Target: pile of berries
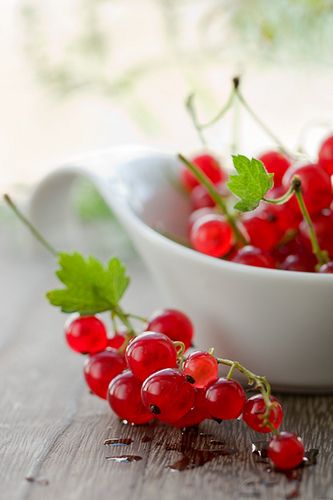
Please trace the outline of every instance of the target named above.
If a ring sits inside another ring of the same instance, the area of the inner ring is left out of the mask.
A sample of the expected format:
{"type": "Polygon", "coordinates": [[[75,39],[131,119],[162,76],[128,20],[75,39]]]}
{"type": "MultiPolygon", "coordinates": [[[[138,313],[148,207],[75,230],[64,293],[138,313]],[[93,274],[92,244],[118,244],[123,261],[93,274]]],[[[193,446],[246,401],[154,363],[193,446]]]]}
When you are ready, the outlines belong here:
{"type": "Polygon", "coordinates": [[[78,316],[68,322],[65,328],[66,339],[69,345],[74,351],[88,355],[84,367],[85,380],[91,392],[108,401],[112,409],[119,418],[132,424],[145,424],[155,419],[178,428],[184,428],[197,425],[207,418],[219,421],[241,418],[253,430],[263,433],[274,433],[268,447],[268,456],[278,469],[288,469],[296,467],[303,461],[304,447],[301,439],[294,434],[278,430],[282,421],[283,411],[280,403],[270,394],[270,387],[265,377],[257,376],[236,362],[215,357],[212,349],[207,352],[191,349],[193,337],[193,326],[188,317],[178,310],[165,309],[154,314],[147,322],[145,332],[139,335],[132,332],[118,332],[109,338],[104,324],[97,316],[78,316]],[[241,384],[231,377],[236,369],[245,375],[250,383],[260,391],[248,399],[241,384]],[[219,378],[218,365],[229,366],[229,371],[225,378],[219,378]]]}
{"type": "MultiPolygon", "coordinates": [[[[233,230],[225,216],[218,209],[215,202],[206,188],[185,165],[182,165],[181,176],[182,184],[189,193],[192,210],[188,223],[190,244],[196,250],[213,257],[226,259],[236,263],[259,267],[280,269],[290,271],[333,273],[333,194],[331,178],[333,174],[333,136],[329,136],[322,144],[319,151],[317,163],[302,165],[296,163],[292,164],[290,159],[276,151],[270,151],[258,157],[264,165],[268,173],[274,174],[274,186],[268,194],[273,200],[281,197],[289,189],[292,179],[296,176],[301,182],[301,189],[305,206],[320,248],[328,258],[323,262],[318,262],[312,250],[309,226],[304,219],[294,196],[284,204],[261,203],[254,211],[239,215],[237,222],[246,244],[238,245],[233,230]]],[[[211,154],[203,154],[192,158],[192,162],[207,178],[226,201],[231,194],[226,187],[227,173],[211,154]]]]}

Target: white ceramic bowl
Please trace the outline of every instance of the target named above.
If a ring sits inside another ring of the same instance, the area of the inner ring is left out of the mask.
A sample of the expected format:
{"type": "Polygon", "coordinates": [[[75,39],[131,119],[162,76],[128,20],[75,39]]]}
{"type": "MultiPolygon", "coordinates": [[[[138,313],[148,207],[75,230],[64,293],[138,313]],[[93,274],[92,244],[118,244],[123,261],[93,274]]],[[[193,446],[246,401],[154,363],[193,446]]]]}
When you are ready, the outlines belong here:
{"type": "Polygon", "coordinates": [[[39,225],[67,219],[68,205],[65,201],[72,184],[79,175],[85,175],[92,179],[127,231],[134,244],[166,298],[166,303],[185,311],[193,319],[196,329],[196,343],[198,347],[207,348],[214,346],[221,356],[238,360],[258,373],[266,375],[275,387],[283,390],[303,392],[333,392],[333,276],[326,275],[280,271],[240,265],[206,256],[171,241],[154,230],[156,226],[176,235],[186,234],[187,222],[189,212],[188,199],[175,186],[173,181],[179,169],[176,155],[138,148],[128,148],[101,152],[86,156],[48,176],[38,187],[32,199],[31,208],[32,215],[39,225]]]}

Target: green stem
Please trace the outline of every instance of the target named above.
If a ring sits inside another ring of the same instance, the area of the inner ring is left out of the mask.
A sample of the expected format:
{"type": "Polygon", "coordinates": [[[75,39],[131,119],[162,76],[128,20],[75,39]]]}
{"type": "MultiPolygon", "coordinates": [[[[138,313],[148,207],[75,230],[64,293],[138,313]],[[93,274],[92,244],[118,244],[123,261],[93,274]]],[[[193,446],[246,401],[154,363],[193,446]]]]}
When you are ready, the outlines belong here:
{"type": "Polygon", "coordinates": [[[292,182],[289,188],[286,193],[279,198],[273,199],[269,199],[264,197],[263,200],[264,201],[268,203],[277,205],[281,205],[287,202],[294,194],[295,190],[293,185],[292,182]]]}
{"type": "Polygon", "coordinates": [[[301,212],[306,223],[308,227],[309,232],[309,236],[311,243],[313,252],[317,259],[319,266],[323,265],[329,261],[329,258],[327,252],[321,250],[314,227],[309,213],[304,200],[301,190],[301,184],[300,180],[295,176],[292,181],[292,185],[294,186],[294,190],[301,212]]]}
{"type": "Polygon", "coordinates": [[[225,217],[232,229],[236,240],[242,246],[248,244],[246,239],[238,227],[235,218],[230,214],[224,201],[220,194],[216,190],[214,186],[205,174],[197,167],[193,163],[186,159],[183,155],[179,154],[178,157],[181,162],[188,168],[197,179],[207,190],[214,201],[225,217]]]}
{"type": "Polygon", "coordinates": [[[134,328],[129,319],[129,315],[124,312],[120,306],[116,306],[113,310],[114,314],[115,315],[119,318],[126,327],[128,333],[135,336],[136,335],[135,332],[134,328]]]}
{"type": "Polygon", "coordinates": [[[235,91],[238,99],[248,113],[252,118],[278,146],[282,153],[291,158],[292,158],[292,155],[279,139],[265,123],[259,117],[249,105],[243,96],[238,88],[236,88],[235,91]]]}
{"type": "Polygon", "coordinates": [[[12,200],[8,194],[4,194],[3,198],[6,203],[21,221],[30,231],[39,243],[54,257],[58,257],[59,253],[42,235],[33,225],[23,214],[12,200]]]}
{"type": "Polygon", "coordinates": [[[196,111],[195,110],[193,102],[194,98],[194,94],[190,94],[192,95],[189,95],[186,101],[186,107],[190,115],[193,124],[197,132],[202,145],[202,146],[207,147],[207,142],[203,134],[202,129],[203,127],[199,124],[196,111]]]}
{"type": "Polygon", "coordinates": [[[138,315],[130,313],[126,315],[128,316],[126,317],[130,318],[135,319],[144,323],[148,323],[148,319],[145,317],[138,315]]]}
{"type": "Polygon", "coordinates": [[[207,122],[200,125],[200,129],[202,130],[203,129],[208,128],[216,123],[222,118],[223,118],[232,106],[236,95],[235,88],[233,88],[230,93],[226,103],[222,108],[217,114],[217,115],[207,122]]]}

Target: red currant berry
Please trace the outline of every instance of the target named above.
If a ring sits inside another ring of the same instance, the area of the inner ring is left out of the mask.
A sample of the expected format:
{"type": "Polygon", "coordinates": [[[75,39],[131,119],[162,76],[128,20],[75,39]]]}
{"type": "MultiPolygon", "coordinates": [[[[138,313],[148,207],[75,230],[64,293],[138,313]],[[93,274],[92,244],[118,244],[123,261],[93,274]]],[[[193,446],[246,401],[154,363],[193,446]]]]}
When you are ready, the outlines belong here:
{"type": "Polygon", "coordinates": [[[126,348],[126,358],[128,366],[136,377],[141,381],[145,380],[148,376],[157,371],[166,368],[173,368],[177,366],[177,352],[173,343],[169,337],[161,333],[151,332],[148,331],[132,340],[126,348]]]}
{"type": "Polygon", "coordinates": [[[274,186],[276,187],[281,185],[283,176],[286,171],[290,165],[290,163],[288,159],[280,153],[275,151],[269,151],[259,156],[259,160],[261,160],[264,165],[266,169],[269,173],[274,173],[274,186]]]}
{"type": "MultiPolygon", "coordinates": [[[[321,250],[325,250],[333,257],[333,212],[329,209],[324,209],[318,214],[312,217],[312,220],[314,228],[318,241],[321,250]]],[[[308,250],[311,251],[311,244],[309,234],[308,226],[303,220],[299,226],[301,235],[303,237],[303,241],[307,246],[308,250]]]]}
{"type": "MultiPolygon", "coordinates": [[[[301,188],[303,195],[305,204],[310,214],[312,215],[329,206],[333,198],[330,177],[319,165],[311,164],[306,165],[289,167],[283,178],[283,183],[286,189],[288,188],[294,176],[300,177],[301,182],[301,188]]],[[[299,206],[294,196],[291,201],[295,210],[299,210],[299,206]]]]}
{"type": "Polygon", "coordinates": [[[333,136],[330,136],[323,142],[319,150],[319,163],[320,165],[330,176],[333,175],[333,136]]]}
{"type": "Polygon", "coordinates": [[[269,268],[274,268],[275,266],[273,258],[267,253],[261,249],[250,245],[247,245],[237,251],[237,252],[232,259],[232,262],[251,266],[269,268]]]}
{"type": "Polygon", "coordinates": [[[214,208],[207,207],[205,208],[201,208],[193,211],[190,215],[188,221],[188,227],[189,233],[190,233],[193,226],[196,221],[200,218],[207,215],[216,215],[216,212],[214,208]]]}
{"type": "Polygon", "coordinates": [[[151,413],[147,411],[142,402],[141,397],[141,382],[137,379],[134,376],[128,369],[113,379],[110,384],[108,390],[108,401],[112,409],[118,417],[130,423],[137,424],[143,424],[149,422],[152,418],[151,413]]]}
{"type": "Polygon", "coordinates": [[[318,273],[329,274],[333,273],[333,262],[331,261],[321,266],[318,273]]]}
{"type": "Polygon", "coordinates": [[[81,316],[65,324],[65,334],[68,345],[75,351],[84,354],[93,354],[104,350],[107,346],[107,332],[103,323],[96,316],[81,316]]]}
{"type": "Polygon", "coordinates": [[[260,248],[265,251],[270,251],[280,240],[282,235],[279,226],[273,220],[269,220],[267,213],[258,211],[255,213],[245,215],[242,220],[242,224],[248,236],[251,245],[255,247],[260,248]]]}
{"type": "Polygon", "coordinates": [[[124,343],[126,339],[126,331],[120,331],[114,333],[113,337],[108,338],[107,343],[107,348],[109,348],[120,349],[124,343]]]}
{"type": "Polygon", "coordinates": [[[287,432],[282,432],[278,435],[273,437],[268,446],[268,456],[274,464],[276,468],[284,470],[295,468],[302,463],[304,456],[304,446],[301,439],[293,433],[287,432]]]}
{"type": "Polygon", "coordinates": [[[246,401],[245,393],[238,381],[221,378],[207,388],[205,398],[206,396],[206,405],[207,411],[212,418],[215,418],[225,420],[238,418],[242,412],[246,401]]]}
{"type": "Polygon", "coordinates": [[[183,373],[190,381],[194,387],[198,388],[202,388],[206,387],[211,383],[215,381],[218,377],[218,364],[216,358],[207,352],[200,351],[196,351],[188,355],[185,361],[183,367],[183,373]]]}
{"type": "Polygon", "coordinates": [[[204,186],[199,184],[199,185],[194,188],[191,192],[190,197],[192,209],[195,210],[203,208],[208,208],[215,207],[215,203],[214,201],[207,190],[204,186]]]}
{"type": "MultiPolygon", "coordinates": [[[[257,432],[266,433],[272,432],[271,427],[267,425],[263,425],[263,417],[266,411],[266,407],[264,399],[262,395],[258,394],[248,399],[245,404],[242,417],[248,426],[257,432]]],[[[269,412],[268,418],[271,425],[274,429],[278,429],[281,424],[283,416],[283,411],[281,405],[275,397],[271,396],[270,401],[275,404],[271,408],[269,412]]]]}
{"type": "Polygon", "coordinates": [[[192,227],[190,234],[190,240],[194,249],[202,253],[215,257],[221,257],[228,253],[232,247],[233,243],[233,233],[231,228],[222,215],[207,215],[197,220],[192,227]]]}
{"type": "Polygon", "coordinates": [[[84,367],[84,374],[87,384],[93,393],[106,400],[108,387],[111,381],[118,375],[126,369],[126,363],[124,357],[115,349],[110,349],[93,355],[86,360],[84,367]]]}
{"type": "Polygon", "coordinates": [[[205,391],[201,389],[195,389],[195,395],[193,407],[181,418],[175,422],[172,423],[172,425],[178,428],[185,428],[189,427],[196,426],[202,422],[209,417],[206,408],[205,391]]]}
{"type": "MultiPolygon", "coordinates": [[[[210,179],[213,184],[217,184],[223,182],[226,178],[225,172],[222,169],[218,161],[211,155],[207,154],[204,154],[193,157],[191,161],[210,179]]],[[[199,184],[198,180],[195,177],[188,169],[185,165],[181,165],[181,179],[184,187],[190,191],[199,184]]]]}
{"type": "Polygon", "coordinates": [[[178,370],[169,368],[157,372],[149,376],[144,382],[142,386],[142,400],[146,408],[150,410],[159,420],[170,423],[178,421],[181,418],[193,407],[195,395],[195,391],[191,384],[186,379],[178,370]]]}
{"type": "MultiPolygon", "coordinates": [[[[298,228],[298,226],[302,219],[302,215],[299,209],[295,210],[294,200],[292,197],[289,201],[280,205],[266,204],[261,207],[262,216],[271,221],[275,221],[276,225],[279,227],[281,234],[281,238],[287,230],[294,229],[298,228]]],[[[280,186],[280,187],[270,190],[269,197],[273,199],[279,198],[285,194],[286,190],[284,187],[280,186]]]]}
{"type": "Polygon", "coordinates": [[[147,328],[149,331],[163,333],[173,341],[180,341],[184,343],[186,350],[191,346],[194,332],[192,323],[186,315],[180,311],[173,309],[164,309],[154,313],[149,320],[147,328]]]}
{"type": "Polygon", "coordinates": [[[292,254],[287,256],[285,260],[281,263],[280,267],[282,270],[300,272],[315,272],[316,260],[312,254],[307,255],[305,252],[300,254],[292,254]]]}

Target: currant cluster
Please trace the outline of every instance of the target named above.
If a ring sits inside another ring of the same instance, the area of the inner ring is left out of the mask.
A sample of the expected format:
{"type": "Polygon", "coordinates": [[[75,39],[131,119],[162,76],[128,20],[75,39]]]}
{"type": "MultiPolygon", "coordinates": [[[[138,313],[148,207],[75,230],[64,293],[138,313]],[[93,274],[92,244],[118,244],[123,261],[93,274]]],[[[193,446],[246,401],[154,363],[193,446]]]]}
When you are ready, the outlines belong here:
{"type": "MultiPolygon", "coordinates": [[[[181,166],[181,182],[189,193],[192,210],[188,223],[190,244],[196,250],[213,257],[226,259],[236,263],[259,267],[280,269],[290,271],[333,273],[333,194],[331,178],[333,174],[333,136],[329,136],[322,144],[319,151],[317,163],[304,165],[293,164],[288,157],[276,151],[269,151],[258,157],[268,173],[274,174],[274,186],[268,193],[271,203],[261,203],[255,210],[236,216],[236,222],[240,235],[236,233],[226,214],[222,212],[206,186],[193,173],[185,163],[181,166]],[[283,198],[290,188],[293,179],[298,179],[301,186],[302,204],[301,209],[295,195],[281,204],[275,201],[283,198]],[[317,255],[313,250],[313,238],[317,247],[317,255]]],[[[200,171],[226,203],[231,194],[227,187],[228,176],[225,170],[213,155],[206,153],[192,158],[191,163],[200,171]]]]}
{"type": "Polygon", "coordinates": [[[155,419],[178,428],[184,428],[197,425],[206,419],[213,419],[219,421],[241,418],[253,430],[263,433],[274,433],[268,447],[268,455],[275,466],[280,469],[289,469],[297,466],[303,461],[304,447],[300,438],[294,434],[278,430],[282,422],[283,412],[281,405],[277,399],[271,395],[269,384],[265,378],[255,375],[237,362],[215,357],[213,350],[207,352],[191,349],[193,337],[193,327],[189,318],[181,312],[173,309],[166,309],[156,313],[148,319],[143,334],[137,335],[133,332],[115,332],[110,338],[103,322],[97,316],[78,316],[68,322],[65,328],[66,339],[69,345],[74,351],[88,355],[84,365],[84,374],[86,382],[91,392],[108,401],[111,408],[119,418],[132,424],[145,424],[155,419]],[[250,383],[258,389],[259,393],[247,399],[242,385],[232,377],[235,369],[244,374],[250,383]],[[219,365],[229,366],[229,371],[225,378],[219,377],[219,365]]]}

